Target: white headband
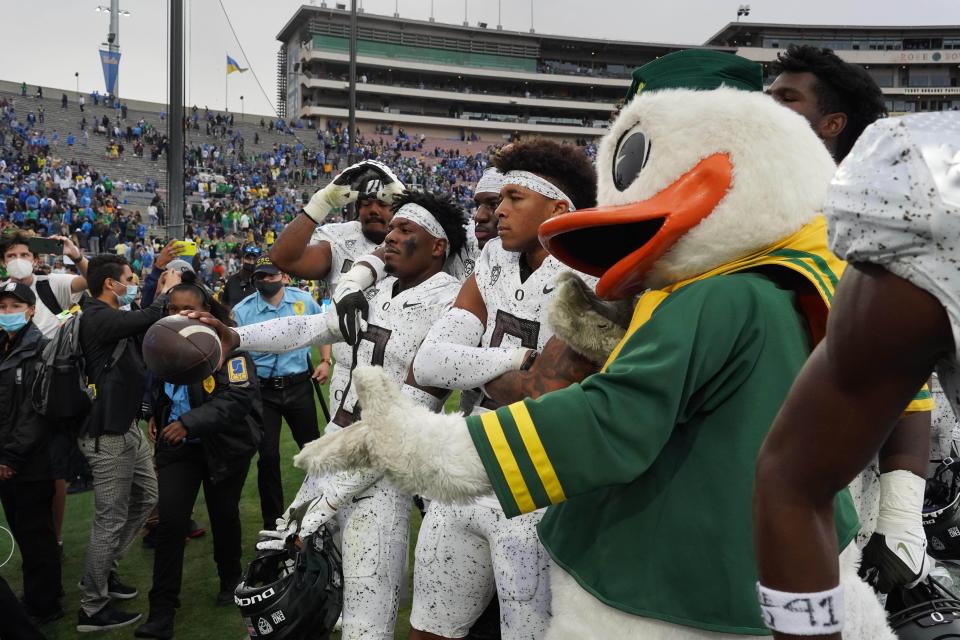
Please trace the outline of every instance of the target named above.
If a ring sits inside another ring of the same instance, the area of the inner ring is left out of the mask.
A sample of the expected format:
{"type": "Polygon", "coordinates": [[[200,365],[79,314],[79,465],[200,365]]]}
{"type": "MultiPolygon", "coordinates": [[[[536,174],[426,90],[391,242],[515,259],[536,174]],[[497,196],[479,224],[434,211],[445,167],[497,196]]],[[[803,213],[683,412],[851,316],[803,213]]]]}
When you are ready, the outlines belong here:
{"type": "Polygon", "coordinates": [[[527,171],[513,170],[506,173],[503,179],[503,185],[517,185],[531,190],[544,196],[549,199],[567,201],[570,212],[577,210],[570,197],[556,186],[538,175],[527,171]]]}
{"type": "Polygon", "coordinates": [[[499,194],[505,177],[495,167],[490,167],[484,171],[476,186],[475,193],[494,193],[499,194]]]}
{"type": "Polygon", "coordinates": [[[417,224],[431,235],[439,239],[447,240],[446,254],[449,255],[450,250],[449,245],[449,239],[442,227],[433,215],[425,208],[420,205],[411,202],[403,205],[394,215],[394,219],[402,218],[408,220],[417,224]]]}

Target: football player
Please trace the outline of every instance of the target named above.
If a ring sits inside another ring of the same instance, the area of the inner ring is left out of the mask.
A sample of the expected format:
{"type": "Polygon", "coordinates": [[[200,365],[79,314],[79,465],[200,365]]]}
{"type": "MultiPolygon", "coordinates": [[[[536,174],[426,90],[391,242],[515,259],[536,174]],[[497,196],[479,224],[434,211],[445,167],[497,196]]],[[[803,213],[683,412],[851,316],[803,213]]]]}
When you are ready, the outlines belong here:
{"type": "MultiPolygon", "coordinates": [[[[843,622],[833,521],[833,495],[857,475],[887,442],[897,418],[935,366],[956,412],[960,395],[956,346],[960,289],[956,264],[960,256],[957,242],[960,213],[960,116],[944,113],[922,114],[878,121],[866,130],[836,173],[825,207],[831,224],[831,248],[850,263],[836,291],[825,340],[818,345],[799,374],[761,450],[754,487],[754,534],[760,580],[760,600],[775,638],[821,637],[839,640],[843,622]]],[[[900,509],[889,515],[894,529],[911,522],[916,499],[923,500],[923,482],[899,492],[900,509]]],[[[893,552],[887,559],[892,568],[909,573],[912,563],[893,552]]],[[[894,550],[909,549],[909,541],[900,541],[894,550]]]]}
{"type": "MultiPolygon", "coordinates": [[[[493,160],[496,167],[503,175],[497,214],[499,237],[486,240],[473,274],[465,282],[453,307],[432,327],[413,363],[414,379],[420,384],[449,389],[484,389],[476,412],[482,412],[519,398],[538,395],[545,379],[532,386],[530,376],[514,374],[530,369],[553,332],[545,322],[546,304],[556,287],[556,278],[568,269],[544,250],[537,236],[539,225],[549,218],[595,204],[595,173],[585,154],[543,139],[512,144],[493,160]]],[[[411,638],[463,638],[496,591],[501,611],[501,633],[504,638],[536,638],[544,633],[550,613],[547,559],[535,532],[541,513],[533,513],[508,520],[493,496],[468,505],[430,504],[417,541],[411,638]]],[[[563,356],[554,360],[558,366],[577,370],[560,386],[593,372],[593,365],[559,345],[550,348],[563,356]]]]}
{"type": "MultiPolygon", "coordinates": [[[[320,478],[309,474],[290,508],[277,522],[277,531],[261,532],[268,539],[257,547],[263,549],[282,547],[294,533],[303,538],[333,519],[341,530],[344,582],[343,637],[370,639],[393,638],[402,577],[407,555],[411,496],[404,494],[374,471],[342,473],[320,478]],[[289,516],[293,510],[308,504],[299,529],[289,516]]],[[[449,253],[459,251],[465,242],[462,210],[445,197],[410,192],[396,199],[385,242],[384,261],[388,277],[365,291],[370,303],[369,325],[353,348],[353,364],[381,365],[399,385],[406,381],[413,357],[431,325],[447,310],[459,291],[459,281],[441,270],[449,253]]],[[[287,317],[231,330],[205,315],[203,320],[216,327],[225,345],[242,345],[262,351],[278,352],[314,344],[329,344],[343,340],[335,313],[314,315],[287,317]]],[[[327,433],[349,427],[359,416],[355,392],[349,382],[327,433]]],[[[416,385],[411,378],[403,393],[438,412],[449,392],[416,385]]],[[[309,448],[297,463],[309,469],[309,448]]]]}

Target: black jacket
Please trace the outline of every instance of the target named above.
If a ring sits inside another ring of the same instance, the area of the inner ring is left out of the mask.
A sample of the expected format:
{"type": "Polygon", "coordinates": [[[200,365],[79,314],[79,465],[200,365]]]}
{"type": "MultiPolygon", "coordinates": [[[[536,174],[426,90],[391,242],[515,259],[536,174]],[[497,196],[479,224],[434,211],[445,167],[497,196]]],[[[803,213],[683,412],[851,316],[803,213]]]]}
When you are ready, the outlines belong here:
{"type": "Polygon", "coordinates": [[[248,274],[242,270],[241,271],[229,277],[226,281],[219,297],[219,302],[230,308],[231,308],[252,293],[256,291],[252,276],[252,272],[248,274]]]}
{"type": "Polygon", "coordinates": [[[80,342],[86,361],[86,373],[96,388],[96,396],[90,413],[81,432],[94,438],[104,434],[121,434],[126,432],[138,415],[145,389],[146,368],[141,355],[143,335],[152,324],[164,316],[165,296],[159,296],[149,308],[133,311],[116,310],[98,299],[91,299],[83,306],[83,314],[80,318],[80,342]],[[118,342],[127,338],[127,343],[115,366],[105,372],[118,342]]]}
{"type": "Polygon", "coordinates": [[[49,443],[51,435],[51,425],[35,411],[31,399],[31,392],[41,358],[42,351],[48,341],[31,321],[15,335],[7,351],[8,344],[11,340],[5,332],[0,333],[0,350],[5,350],[0,360],[0,463],[17,470],[14,481],[44,480],[52,478],[49,455],[49,443]]]}
{"type": "MultiPolygon", "coordinates": [[[[187,387],[191,410],[179,417],[190,439],[199,438],[211,477],[214,483],[248,465],[259,444],[262,434],[262,407],[256,370],[252,358],[244,352],[235,352],[226,358],[222,367],[212,376],[201,382],[187,387]]],[[[166,463],[164,446],[158,435],[169,422],[172,401],[166,394],[163,381],[153,383],[153,414],[158,436],[157,459],[158,467],[166,463]]]]}

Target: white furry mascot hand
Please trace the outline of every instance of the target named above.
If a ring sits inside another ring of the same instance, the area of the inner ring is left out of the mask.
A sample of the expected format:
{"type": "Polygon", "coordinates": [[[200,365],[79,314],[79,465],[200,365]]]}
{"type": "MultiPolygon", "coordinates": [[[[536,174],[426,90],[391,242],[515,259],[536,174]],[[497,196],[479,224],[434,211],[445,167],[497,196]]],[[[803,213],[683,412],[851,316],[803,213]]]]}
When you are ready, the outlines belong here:
{"type": "Polygon", "coordinates": [[[295,466],[317,475],[356,468],[368,467],[382,472],[404,492],[421,495],[445,502],[463,502],[493,491],[462,416],[437,414],[403,396],[398,387],[379,367],[358,367],[352,374],[362,412],[361,420],[337,433],[326,435],[308,444],[294,459],[295,466]]]}
{"type": "Polygon", "coordinates": [[[600,299],[592,289],[578,275],[566,271],[557,278],[557,294],[549,303],[548,318],[556,336],[562,339],[576,352],[595,363],[602,365],[623,337],[631,319],[633,304],[632,300],[609,302],[600,299]]]}

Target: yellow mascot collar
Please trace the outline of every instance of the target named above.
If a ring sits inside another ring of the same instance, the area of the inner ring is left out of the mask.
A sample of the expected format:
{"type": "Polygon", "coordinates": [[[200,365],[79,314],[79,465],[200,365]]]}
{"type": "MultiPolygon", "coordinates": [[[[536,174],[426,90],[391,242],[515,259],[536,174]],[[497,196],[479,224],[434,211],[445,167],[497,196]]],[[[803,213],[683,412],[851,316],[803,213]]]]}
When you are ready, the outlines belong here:
{"type": "MultiPolygon", "coordinates": [[[[615,359],[634,332],[649,320],[655,310],[669,295],[690,284],[712,277],[734,273],[763,266],[779,266],[792,270],[807,280],[819,295],[820,314],[824,320],[831,303],[837,283],[846,265],[827,248],[826,220],[823,216],[819,216],[795,233],[766,248],[697,276],[668,286],[658,290],[649,290],[642,294],[635,308],[630,324],[624,337],[612,352],[604,366],[603,371],[615,359]]],[[[818,310],[804,309],[809,320],[810,311],[818,310]]]]}

